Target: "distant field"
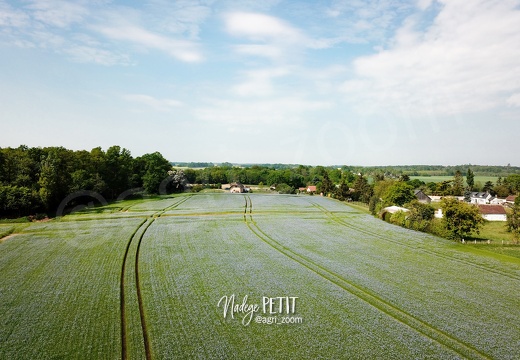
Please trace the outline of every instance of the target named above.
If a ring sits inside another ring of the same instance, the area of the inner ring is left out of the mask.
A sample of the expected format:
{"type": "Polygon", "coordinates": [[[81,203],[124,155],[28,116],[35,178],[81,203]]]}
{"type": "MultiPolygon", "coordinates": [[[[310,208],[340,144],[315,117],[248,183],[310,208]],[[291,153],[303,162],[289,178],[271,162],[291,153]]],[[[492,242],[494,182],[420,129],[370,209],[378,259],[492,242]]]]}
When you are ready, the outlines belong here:
{"type": "MultiPolygon", "coordinates": [[[[455,178],[452,176],[410,176],[410,180],[417,179],[426,182],[424,183],[435,182],[435,183],[452,180],[455,178]]],[[[480,182],[483,186],[487,181],[491,181],[495,185],[499,177],[487,176],[475,176],[475,180],[474,178],[475,183],[480,182]]],[[[464,181],[466,181],[466,177],[464,175],[464,181]]]]}
{"type": "Polygon", "coordinates": [[[520,286],[520,259],[478,249],[388,224],[344,203],[318,196],[204,193],[137,201],[123,202],[46,222],[26,225],[0,224],[0,236],[10,235],[0,243],[0,359],[129,359],[140,358],[163,359],[288,359],[367,359],[380,358],[405,359],[517,359],[520,352],[520,301],[517,290],[520,286]],[[236,296],[236,313],[225,313],[222,298],[236,296]],[[253,307],[250,324],[238,305],[253,307]],[[296,297],[294,309],[277,298],[296,297]],[[263,309],[264,297],[278,302],[274,307],[263,309]]]}

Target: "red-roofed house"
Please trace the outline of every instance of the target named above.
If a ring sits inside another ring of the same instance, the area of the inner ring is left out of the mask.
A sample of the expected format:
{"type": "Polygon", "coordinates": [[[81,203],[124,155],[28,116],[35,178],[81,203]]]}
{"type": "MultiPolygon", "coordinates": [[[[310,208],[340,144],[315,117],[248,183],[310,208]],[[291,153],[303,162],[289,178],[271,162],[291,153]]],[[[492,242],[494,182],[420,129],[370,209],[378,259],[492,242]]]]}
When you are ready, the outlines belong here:
{"type": "Polygon", "coordinates": [[[506,203],[509,204],[513,205],[515,200],[517,197],[517,195],[509,195],[505,200],[506,203]]]}
{"type": "Polygon", "coordinates": [[[484,219],[490,221],[507,221],[507,215],[506,211],[504,207],[500,205],[478,205],[480,211],[484,219]]]}
{"type": "Polygon", "coordinates": [[[316,186],[308,186],[306,191],[309,193],[315,193],[316,191],[316,186]]]}

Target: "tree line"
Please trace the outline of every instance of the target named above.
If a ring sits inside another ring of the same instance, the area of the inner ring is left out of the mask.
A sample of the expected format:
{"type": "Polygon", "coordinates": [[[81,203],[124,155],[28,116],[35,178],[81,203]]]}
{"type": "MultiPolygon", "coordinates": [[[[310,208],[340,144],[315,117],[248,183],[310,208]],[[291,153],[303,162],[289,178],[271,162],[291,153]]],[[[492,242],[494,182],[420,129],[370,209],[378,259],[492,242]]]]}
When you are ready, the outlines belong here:
{"type": "MultiPolygon", "coordinates": [[[[28,147],[23,145],[16,148],[0,148],[0,216],[15,217],[38,213],[52,214],[67,196],[82,191],[94,191],[108,200],[116,199],[131,189],[140,189],[148,194],[167,193],[184,190],[185,184],[202,184],[198,188],[207,186],[217,187],[221,184],[236,182],[253,185],[266,185],[284,193],[295,193],[300,188],[315,184],[319,193],[342,200],[360,201],[370,205],[371,211],[377,211],[384,204],[402,204],[403,187],[407,197],[415,189],[422,189],[426,194],[462,196],[469,191],[477,190],[473,180],[474,174],[470,168],[466,173],[466,185],[461,171],[456,171],[454,179],[439,183],[427,183],[417,180],[411,180],[407,174],[391,172],[383,167],[366,168],[351,166],[334,167],[272,164],[237,166],[226,162],[217,167],[211,163],[189,163],[189,165],[213,165],[202,168],[175,169],[158,151],[134,158],[129,150],[116,145],[104,150],[98,147],[89,151],[83,150],[75,151],[60,147],[28,147]],[[367,174],[360,171],[370,169],[367,174]]],[[[520,174],[511,174],[493,184],[485,184],[485,190],[502,197],[520,192],[520,174]]],[[[76,202],[85,200],[78,196],[76,202]]]]}
{"type": "MultiPolygon", "coordinates": [[[[75,151],[60,147],[33,147],[21,146],[16,148],[0,148],[0,216],[9,217],[17,217],[39,213],[54,214],[60,203],[69,195],[81,191],[94,191],[108,200],[115,199],[129,189],[141,188],[150,193],[158,193],[162,183],[164,192],[172,192],[180,187],[174,183],[175,174],[169,162],[158,151],[134,158],[128,150],[119,146],[113,146],[104,151],[99,146],[89,151],[83,150],[75,151]]],[[[86,200],[78,196],[74,201],[79,202],[86,200]]]]}

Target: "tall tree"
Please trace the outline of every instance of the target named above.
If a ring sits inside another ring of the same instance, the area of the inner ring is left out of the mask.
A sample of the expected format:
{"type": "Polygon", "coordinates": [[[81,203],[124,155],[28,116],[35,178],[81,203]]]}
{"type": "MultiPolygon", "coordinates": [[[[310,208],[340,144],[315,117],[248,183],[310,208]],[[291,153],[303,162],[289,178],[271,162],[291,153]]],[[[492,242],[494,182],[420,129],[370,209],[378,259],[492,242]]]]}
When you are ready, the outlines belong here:
{"type": "Polygon", "coordinates": [[[372,195],[373,195],[373,190],[368,181],[361,173],[357,177],[352,186],[354,190],[352,196],[355,201],[360,201],[368,204],[372,195]]]}
{"type": "Polygon", "coordinates": [[[474,183],[474,174],[473,172],[469,167],[467,173],[466,178],[466,182],[468,187],[470,191],[473,191],[474,183]]]}
{"type": "Polygon", "coordinates": [[[462,196],[464,191],[463,181],[463,177],[461,171],[457,170],[454,177],[452,188],[452,195],[458,196],[462,196]]]}
{"type": "Polygon", "coordinates": [[[482,189],[482,191],[487,192],[493,194],[494,194],[493,189],[493,183],[490,181],[486,181],[482,189]]]}
{"type": "Polygon", "coordinates": [[[344,179],[343,179],[338,187],[335,192],[335,197],[340,200],[343,201],[347,200],[349,198],[350,194],[350,190],[348,185],[347,184],[344,179]]]}
{"type": "Polygon", "coordinates": [[[130,188],[130,183],[132,172],[132,167],[133,159],[131,156],[130,151],[119,146],[112,146],[107,150],[105,158],[104,178],[108,188],[108,197],[113,199],[126,190],[130,188]]]}
{"type": "Polygon", "coordinates": [[[40,166],[40,174],[38,183],[40,187],[39,190],[41,201],[47,211],[54,211],[59,204],[69,193],[70,179],[70,175],[67,170],[66,163],[66,158],[65,154],[67,150],[60,147],[58,148],[50,148],[47,155],[42,160],[40,166]]]}
{"type": "Polygon", "coordinates": [[[325,195],[332,193],[334,191],[335,187],[331,180],[330,180],[329,176],[327,172],[325,172],[323,176],[323,179],[321,183],[321,192],[325,195]]]}

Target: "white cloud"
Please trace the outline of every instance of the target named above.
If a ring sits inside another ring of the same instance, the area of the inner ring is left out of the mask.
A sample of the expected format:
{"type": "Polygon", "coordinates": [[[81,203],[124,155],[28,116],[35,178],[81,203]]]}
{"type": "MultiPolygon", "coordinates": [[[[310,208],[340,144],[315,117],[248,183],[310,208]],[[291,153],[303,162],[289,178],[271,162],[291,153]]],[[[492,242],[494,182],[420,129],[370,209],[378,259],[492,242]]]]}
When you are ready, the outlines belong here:
{"type": "Polygon", "coordinates": [[[354,62],[355,76],[343,84],[342,89],[350,100],[360,109],[367,112],[384,112],[390,110],[396,113],[405,112],[413,116],[426,114],[447,115],[487,110],[505,104],[508,94],[520,90],[520,61],[520,32],[516,31],[520,18],[520,12],[516,7],[517,1],[485,1],[444,0],[442,9],[434,21],[432,26],[423,32],[416,30],[413,22],[410,18],[397,33],[392,46],[374,55],[359,58],[354,62]]]}
{"type": "Polygon", "coordinates": [[[284,127],[299,126],[303,126],[302,122],[308,114],[308,112],[317,111],[329,108],[331,104],[325,101],[321,101],[311,100],[301,96],[285,96],[287,97],[270,98],[262,100],[254,100],[248,101],[242,100],[229,100],[215,99],[210,101],[208,106],[195,110],[195,115],[202,120],[228,126],[235,126],[239,125],[244,128],[249,129],[256,126],[266,126],[275,125],[279,128],[284,127]]]}
{"type": "Polygon", "coordinates": [[[14,9],[8,4],[0,0],[0,27],[15,27],[15,28],[24,26],[28,23],[29,17],[23,12],[19,10],[14,9]]]}
{"type": "Polygon", "coordinates": [[[170,111],[174,108],[177,108],[183,105],[180,101],[173,99],[158,99],[154,97],[148,95],[142,94],[126,94],[121,97],[125,100],[130,102],[142,104],[152,108],[157,111],[164,112],[170,111]]]}
{"type": "Polygon", "coordinates": [[[30,0],[26,5],[15,8],[0,0],[0,32],[3,42],[22,47],[37,47],[49,49],[58,53],[70,55],[73,61],[92,62],[105,65],[129,64],[129,56],[123,53],[126,45],[127,53],[137,50],[159,50],[182,62],[198,62],[202,60],[202,54],[197,43],[186,39],[188,37],[195,38],[199,31],[199,24],[205,20],[209,13],[209,8],[196,3],[178,2],[173,4],[159,0],[152,0],[148,5],[152,12],[146,12],[141,9],[124,6],[113,6],[104,0],[96,1],[78,0],[74,1],[54,0],[30,0]],[[95,43],[84,39],[96,37],[95,43]]]}
{"type": "Polygon", "coordinates": [[[31,10],[31,15],[35,20],[48,25],[59,27],[67,27],[72,24],[80,22],[87,16],[89,12],[88,8],[81,3],[61,0],[39,0],[30,2],[32,3],[26,7],[31,10]]]}
{"type": "Polygon", "coordinates": [[[164,0],[150,0],[147,5],[147,8],[150,12],[151,24],[159,30],[179,35],[186,34],[190,39],[194,40],[199,38],[199,34],[201,30],[201,24],[210,16],[212,11],[207,1],[183,0],[172,1],[164,0]]]}
{"type": "Polygon", "coordinates": [[[507,99],[507,104],[514,107],[520,107],[520,93],[516,93],[512,95],[507,99]]]}
{"type": "Polygon", "coordinates": [[[315,39],[308,36],[305,32],[283,20],[273,16],[263,14],[247,12],[233,12],[228,14],[224,17],[226,30],[230,35],[241,38],[245,38],[252,43],[236,45],[232,48],[239,54],[251,55],[268,58],[272,60],[293,60],[299,58],[300,51],[304,49],[319,49],[331,46],[332,41],[327,39],[315,39]]]}
{"type": "Polygon", "coordinates": [[[131,64],[130,60],[128,56],[124,54],[120,54],[107,50],[97,47],[88,46],[84,45],[73,45],[68,48],[64,49],[63,52],[69,55],[73,61],[84,63],[94,63],[107,66],[110,66],[118,64],[131,64]]]}
{"type": "Polygon", "coordinates": [[[433,1],[434,0],[417,0],[417,5],[419,9],[424,10],[430,7],[433,1]]]}
{"type": "Polygon", "coordinates": [[[380,43],[385,43],[389,35],[401,21],[405,17],[410,14],[415,10],[415,6],[409,0],[369,0],[363,1],[341,0],[335,0],[329,7],[324,10],[324,14],[328,19],[322,20],[322,28],[329,28],[329,31],[335,34],[337,41],[345,41],[349,43],[367,43],[371,42],[380,43]]]}
{"type": "Polygon", "coordinates": [[[285,76],[290,72],[285,68],[273,68],[271,69],[259,69],[247,71],[242,74],[245,79],[246,80],[238,84],[233,87],[233,92],[238,95],[243,96],[271,96],[275,95],[274,86],[272,80],[275,78],[285,76]]]}
{"type": "Polygon", "coordinates": [[[226,15],[226,28],[229,33],[235,36],[246,37],[254,41],[281,41],[291,43],[304,41],[304,37],[299,30],[293,27],[289,24],[275,17],[263,14],[240,12],[235,12],[226,15]]]}
{"type": "Polygon", "coordinates": [[[198,49],[196,44],[192,42],[184,40],[178,40],[156,33],[154,33],[136,25],[129,24],[124,24],[108,26],[95,26],[94,29],[110,39],[126,41],[146,49],[154,49],[162,51],[179,60],[186,62],[198,62],[202,60],[202,55],[198,49]]]}

